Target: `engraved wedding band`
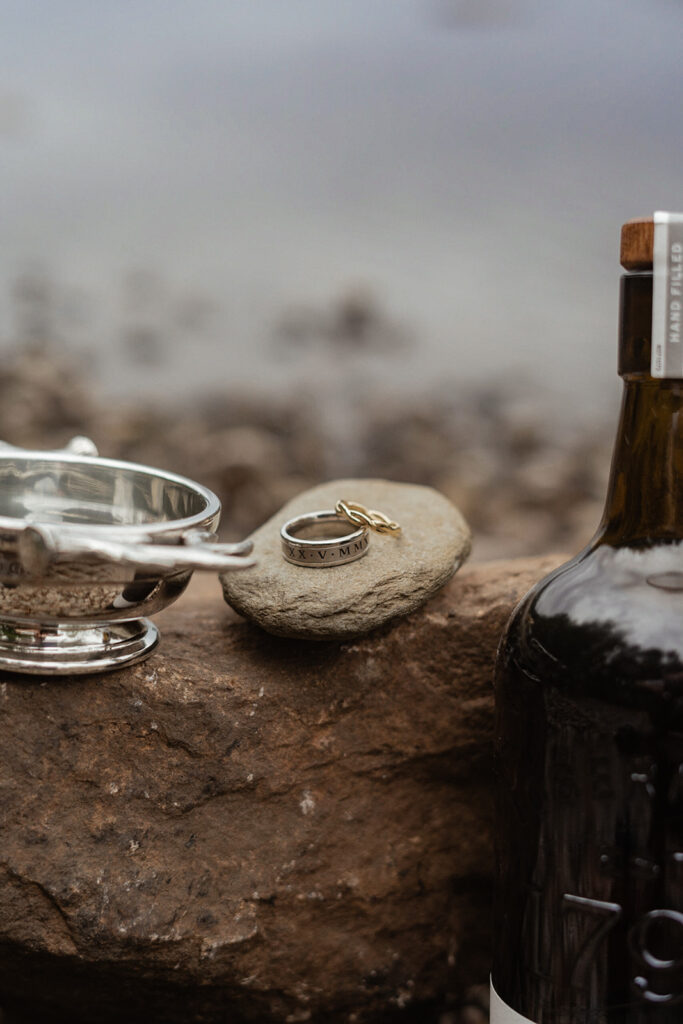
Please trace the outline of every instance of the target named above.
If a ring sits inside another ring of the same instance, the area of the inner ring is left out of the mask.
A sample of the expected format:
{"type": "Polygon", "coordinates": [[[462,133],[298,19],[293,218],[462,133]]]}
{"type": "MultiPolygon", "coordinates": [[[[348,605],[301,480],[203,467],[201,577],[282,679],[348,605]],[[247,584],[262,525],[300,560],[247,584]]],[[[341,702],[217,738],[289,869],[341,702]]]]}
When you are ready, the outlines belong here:
{"type": "Polygon", "coordinates": [[[292,564],[315,568],[336,566],[354,561],[366,554],[369,544],[369,531],[398,534],[401,530],[400,525],[381,512],[369,509],[358,503],[339,500],[333,510],[324,510],[298,516],[285,523],[281,530],[281,538],[283,557],[292,564]],[[351,533],[347,533],[349,524],[357,528],[351,533]]]}
{"type": "Polygon", "coordinates": [[[369,544],[369,530],[364,526],[359,527],[352,532],[348,532],[349,523],[346,517],[334,510],[322,510],[295,517],[287,521],[281,529],[281,540],[283,557],[292,564],[313,568],[323,568],[345,564],[361,558],[367,551],[369,544]]]}

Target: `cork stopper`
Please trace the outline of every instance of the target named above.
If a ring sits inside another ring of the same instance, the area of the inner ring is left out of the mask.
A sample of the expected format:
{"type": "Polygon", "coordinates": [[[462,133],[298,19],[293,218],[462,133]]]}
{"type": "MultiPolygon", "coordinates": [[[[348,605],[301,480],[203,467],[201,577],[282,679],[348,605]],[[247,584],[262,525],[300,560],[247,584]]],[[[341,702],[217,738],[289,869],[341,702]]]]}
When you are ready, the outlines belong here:
{"type": "Polygon", "coordinates": [[[647,270],[653,268],[654,223],[653,216],[626,221],[622,227],[621,236],[621,253],[620,260],[623,267],[627,270],[647,270]]]}

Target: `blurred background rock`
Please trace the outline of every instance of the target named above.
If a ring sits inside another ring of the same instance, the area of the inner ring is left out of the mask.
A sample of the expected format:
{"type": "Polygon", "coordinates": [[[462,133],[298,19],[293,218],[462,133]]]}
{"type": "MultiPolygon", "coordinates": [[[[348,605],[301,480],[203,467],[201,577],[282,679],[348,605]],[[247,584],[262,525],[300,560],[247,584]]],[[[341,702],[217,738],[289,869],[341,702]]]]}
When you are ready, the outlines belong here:
{"type": "Polygon", "coordinates": [[[365,297],[351,295],[327,312],[297,311],[284,317],[272,340],[276,356],[300,360],[301,372],[297,389],[281,392],[216,387],[190,400],[126,399],[108,394],[88,363],[50,340],[49,325],[36,315],[26,320],[41,327],[20,332],[0,368],[0,436],[25,447],[57,448],[77,432],[93,437],[102,454],[150,464],[191,476],[215,490],[223,502],[222,533],[235,538],[250,532],[296,493],[323,479],[358,475],[427,484],[440,490],[458,505],[470,523],[475,536],[474,557],[480,559],[578,549],[597,527],[606,480],[613,423],[556,424],[533,392],[521,382],[488,382],[472,388],[437,388],[422,394],[382,393],[380,382],[362,370],[361,355],[378,350],[390,359],[410,341],[365,297]]]}
{"type": "Polygon", "coordinates": [[[51,445],[79,429],[95,436],[102,452],[188,472],[219,491],[225,505],[225,533],[243,535],[298,490],[326,477],[361,473],[432,484],[456,500],[472,523],[477,559],[579,547],[598,523],[618,394],[615,372],[618,226],[629,217],[679,205],[681,1],[671,0],[385,0],[322,4],[314,0],[261,0],[253,4],[140,0],[133,13],[125,4],[8,0],[0,43],[0,191],[4,200],[0,257],[0,434],[14,443],[51,445]]]}

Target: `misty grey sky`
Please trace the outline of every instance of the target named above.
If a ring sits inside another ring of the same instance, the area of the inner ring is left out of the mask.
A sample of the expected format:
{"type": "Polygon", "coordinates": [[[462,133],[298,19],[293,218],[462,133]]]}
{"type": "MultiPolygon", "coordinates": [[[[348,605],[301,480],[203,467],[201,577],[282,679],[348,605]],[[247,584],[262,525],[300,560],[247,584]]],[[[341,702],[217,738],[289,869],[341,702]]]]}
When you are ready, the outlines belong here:
{"type": "MultiPolygon", "coordinates": [[[[97,0],[10,0],[4,4],[0,45],[0,183],[2,236],[0,284],[5,299],[18,272],[39,264],[78,302],[83,315],[63,333],[102,352],[112,387],[125,382],[113,366],[121,332],[131,316],[124,299],[126,275],[141,269],[153,272],[159,284],[144,315],[168,327],[169,355],[165,371],[136,377],[135,386],[147,390],[296,374],[296,368],[268,366],[270,332],[285,308],[302,303],[326,307],[349,288],[366,284],[391,316],[406,322],[420,344],[393,372],[418,385],[436,379],[529,373],[573,402],[581,388],[596,407],[614,377],[619,224],[630,216],[683,207],[683,3],[678,0],[281,0],[97,0]],[[199,295],[210,311],[202,330],[184,335],[168,310],[199,295]]],[[[12,327],[6,301],[1,329],[7,344],[12,327]]]]}

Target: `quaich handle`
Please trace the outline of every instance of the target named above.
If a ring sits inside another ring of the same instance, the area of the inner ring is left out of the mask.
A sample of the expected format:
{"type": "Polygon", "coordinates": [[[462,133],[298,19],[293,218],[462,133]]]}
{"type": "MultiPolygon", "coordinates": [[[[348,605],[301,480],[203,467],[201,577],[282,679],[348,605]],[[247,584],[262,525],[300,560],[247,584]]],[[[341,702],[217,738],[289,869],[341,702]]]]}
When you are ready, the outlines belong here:
{"type": "MultiPolygon", "coordinates": [[[[63,448],[45,451],[44,455],[59,454],[68,454],[91,457],[97,457],[99,453],[96,445],[89,437],[78,435],[70,439],[63,448]]],[[[13,445],[5,441],[0,440],[0,454],[13,452],[18,453],[22,453],[28,451],[25,448],[13,445]]]]}
{"type": "MultiPolygon", "coordinates": [[[[172,541],[161,543],[150,533],[130,542],[111,540],[71,526],[68,530],[51,525],[27,525],[18,538],[18,552],[22,568],[33,576],[43,576],[53,565],[81,560],[101,564],[124,565],[135,569],[166,573],[201,570],[221,573],[233,570],[246,569],[256,564],[256,560],[248,556],[254,547],[251,541],[235,543],[218,543],[215,532],[199,529],[191,529],[172,541]]],[[[98,449],[92,440],[83,436],[75,436],[63,448],[45,452],[46,455],[66,453],[81,456],[98,457],[98,449]]],[[[0,440],[0,453],[25,452],[22,448],[0,440]]]]}
{"type": "Polygon", "coordinates": [[[121,542],[95,536],[86,530],[60,530],[57,526],[26,526],[19,539],[19,557],[24,569],[34,576],[44,575],[51,567],[60,563],[84,561],[128,566],[138,570],[147,570],[164,573],[198,570],[220,572],[249,568],[255,564],[255,559],[247,557],[254,546],[251,541],[235,543],[218,543],[215,534],[201,530],[191,530],[181,535],[180,543],[155,543],[151,535],[134,542],[121,542]]]}

